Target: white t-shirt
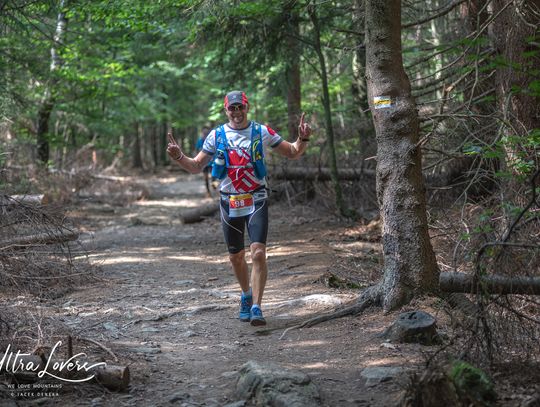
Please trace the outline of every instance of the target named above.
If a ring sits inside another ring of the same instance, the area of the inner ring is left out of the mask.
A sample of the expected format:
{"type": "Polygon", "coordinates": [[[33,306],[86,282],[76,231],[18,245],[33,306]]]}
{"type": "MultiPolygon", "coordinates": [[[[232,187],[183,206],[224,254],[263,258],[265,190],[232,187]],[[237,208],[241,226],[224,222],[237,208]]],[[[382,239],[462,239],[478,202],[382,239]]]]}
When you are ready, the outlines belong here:
{"type": "MultiPolygon", "coordinates": [[[[220,191],[226,193],[241,193],[250,192],[262,186],[266,186],[266,179],[260,180],[256,178],[250,160],[251,134],[253,123],[252,120],[247,128],[240,130],[233,129],[227,124],[224,125],[225,135],[227,142],[227,148],[229,165],[241,168],[227,168],[227,175],[222,181],[220,185],[220,191]]],[[[268,147],[274,148],[282,142],[282,138],[274,130],[267,126],[261,124],[261,133],[264,153],[266,153],[268,147]]],[[[204,142],[202,150],[206,153],[213,156],[216,151],[216,133],[215,129],[209,133],[204,142]]]]}

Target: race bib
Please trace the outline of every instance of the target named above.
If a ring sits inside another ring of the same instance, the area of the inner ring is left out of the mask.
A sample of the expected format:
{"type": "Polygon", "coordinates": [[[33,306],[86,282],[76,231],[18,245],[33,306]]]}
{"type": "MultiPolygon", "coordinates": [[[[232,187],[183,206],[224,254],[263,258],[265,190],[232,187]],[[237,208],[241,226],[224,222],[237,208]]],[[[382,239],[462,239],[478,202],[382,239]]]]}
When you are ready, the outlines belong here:
{"type": "Polygon", "coordinates": [[[255,209],[253,195],[251,194],[242,194],[238,195],[229,195],[229,217],[240,217],[252,214],[255,209]]]}

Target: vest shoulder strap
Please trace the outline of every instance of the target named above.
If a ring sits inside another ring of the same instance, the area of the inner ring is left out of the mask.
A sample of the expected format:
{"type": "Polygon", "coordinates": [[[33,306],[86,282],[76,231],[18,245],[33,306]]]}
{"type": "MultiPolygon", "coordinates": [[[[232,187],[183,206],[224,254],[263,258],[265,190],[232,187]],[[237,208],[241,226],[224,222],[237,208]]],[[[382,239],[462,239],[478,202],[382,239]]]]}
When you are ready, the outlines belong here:
{"type": "Polygon", "coordinates": [[[217,155],[219,151],[223,152],[224,157],[227,168],[229,164],[229,159],[227,149],[227,142],[225,130],[224,125],[223,125],[216,127],[215,137],[216,135],[215,145],[216,155],[217,155]]]}
{"type": "Polygon", "coordinates": [[[219,149],[223,150],[226,149],[227,145],[226,140],[225,130],[223,125],[222,125],[215,128],[215,139],[216,137],[215,143],[216,151],[219,149]]]}
{"type": "Polygon", "coordinates": [[[264,153],[262,139],[262,128],[260,124],[254,121],[252,122],[251,141],[251,146],[250,150],[251,160],[253,162],[262,160],[264,157],[264,153]]]}

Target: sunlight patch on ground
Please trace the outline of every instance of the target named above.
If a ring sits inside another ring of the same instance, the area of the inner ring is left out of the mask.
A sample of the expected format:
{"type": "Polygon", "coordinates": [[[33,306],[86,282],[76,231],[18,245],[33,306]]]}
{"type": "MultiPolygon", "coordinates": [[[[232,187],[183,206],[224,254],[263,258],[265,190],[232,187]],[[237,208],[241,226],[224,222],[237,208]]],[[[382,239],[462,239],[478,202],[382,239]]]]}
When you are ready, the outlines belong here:
{"type": "Polygon", "coordinates": [[[366,361],[365,365],[371,367],[382,366],[386,366],[391,365],[396,363],[396,356],[392,356],[390,357],[389,357],[374,359],[366,361]]]}
{"type": "Polygon", "coordinates": [[[200,206],[200,204],[205,202],[208,200],[195,201],[192,199],[174,199],[170,200],[144,200],[138,201],[133,204],[134,206],[149,207],[158,207],[191,208],[200,206]]]}
{"type": "Polygon", "coordinates": [[[200,256],[190,256],[187,255],[183,256],[168,256],[165,258],[173,260],[190,261],[199,261],[204,260],[204,258],[200,256]]]}
{"type": "MultiPolygon", "coordinates": [[[[140,257],[123,256],[117,257],[110,257],[110,256],[104,259],[99,260],[101,265],[108,265],[126,263],[150,263],[156,261],[151,259],[144,259],[140,257]]],[[[96,259],[97,260],[103,256],[100,254],[92,254],[87,256],[87,257],[96,259]]]]}
{"type": "Polygon", "coordinates": [[[178,177],[174,176],[169,176],[171,177],[160,177],[159,179],[159,183],[162,184],[167,184],[174,183],[178,181],[178,177]]]}
{"type": "Polygon", "coordinates": [[[326,340],[305,340],[301,341],[296,341],[289,343],[284,344],[283,347],[286,348],[290,347],[295,348],[299,347],[320,346],[324,346],[328,345],[328,341],[326,340]]]}
{"type": "Polygon", "coordinates": [[[299,366],[300,368],[311,369],[324,369],[329,367],[330,366],[326,363],[318,362],[317,363],[305,364],[299,366]]]}
{"type": "Polygon", "coordinates": [[[214,258],[214,259],[211,258],[204,255],[198,256],[190,256],[186,255],[182,256],[175,255],[173,256],[168,256],[165,258],[173,260],[190,261],[200,261],[209,264],[223,264],[224,262],[223,260],[214,258]]]}
{"type": "Polygon", "coordinates": [[[274,245],[267,247],[267,252],[271,252],[268,256],[279,255],[292,255],[300,253],[305,253],[306,249],[306,245],[304,241],[288,241],[289,246],[279,245],[274,245]]]}
{"type": "Polygon", "coordinates": [[[191,294],[195,293],[204,292],[204,291],[197,288],[188,288],[190,289],[182,290],[171,290],[166,292],[167,295],[176,295],[191,294]]]}

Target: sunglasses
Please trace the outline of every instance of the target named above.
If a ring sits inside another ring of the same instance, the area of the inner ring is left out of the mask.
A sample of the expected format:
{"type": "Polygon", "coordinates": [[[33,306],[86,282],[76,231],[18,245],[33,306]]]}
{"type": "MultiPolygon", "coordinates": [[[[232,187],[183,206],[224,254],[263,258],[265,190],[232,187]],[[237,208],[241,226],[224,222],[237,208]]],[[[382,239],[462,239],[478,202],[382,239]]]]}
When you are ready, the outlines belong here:
{"type": "Polygon", "coordinates": [[[234,112],[241,111],[245,109],[246,105],[234,104],[235,105],[231,105],[227,106],[227,110],[230,112],[234,112]]]}

